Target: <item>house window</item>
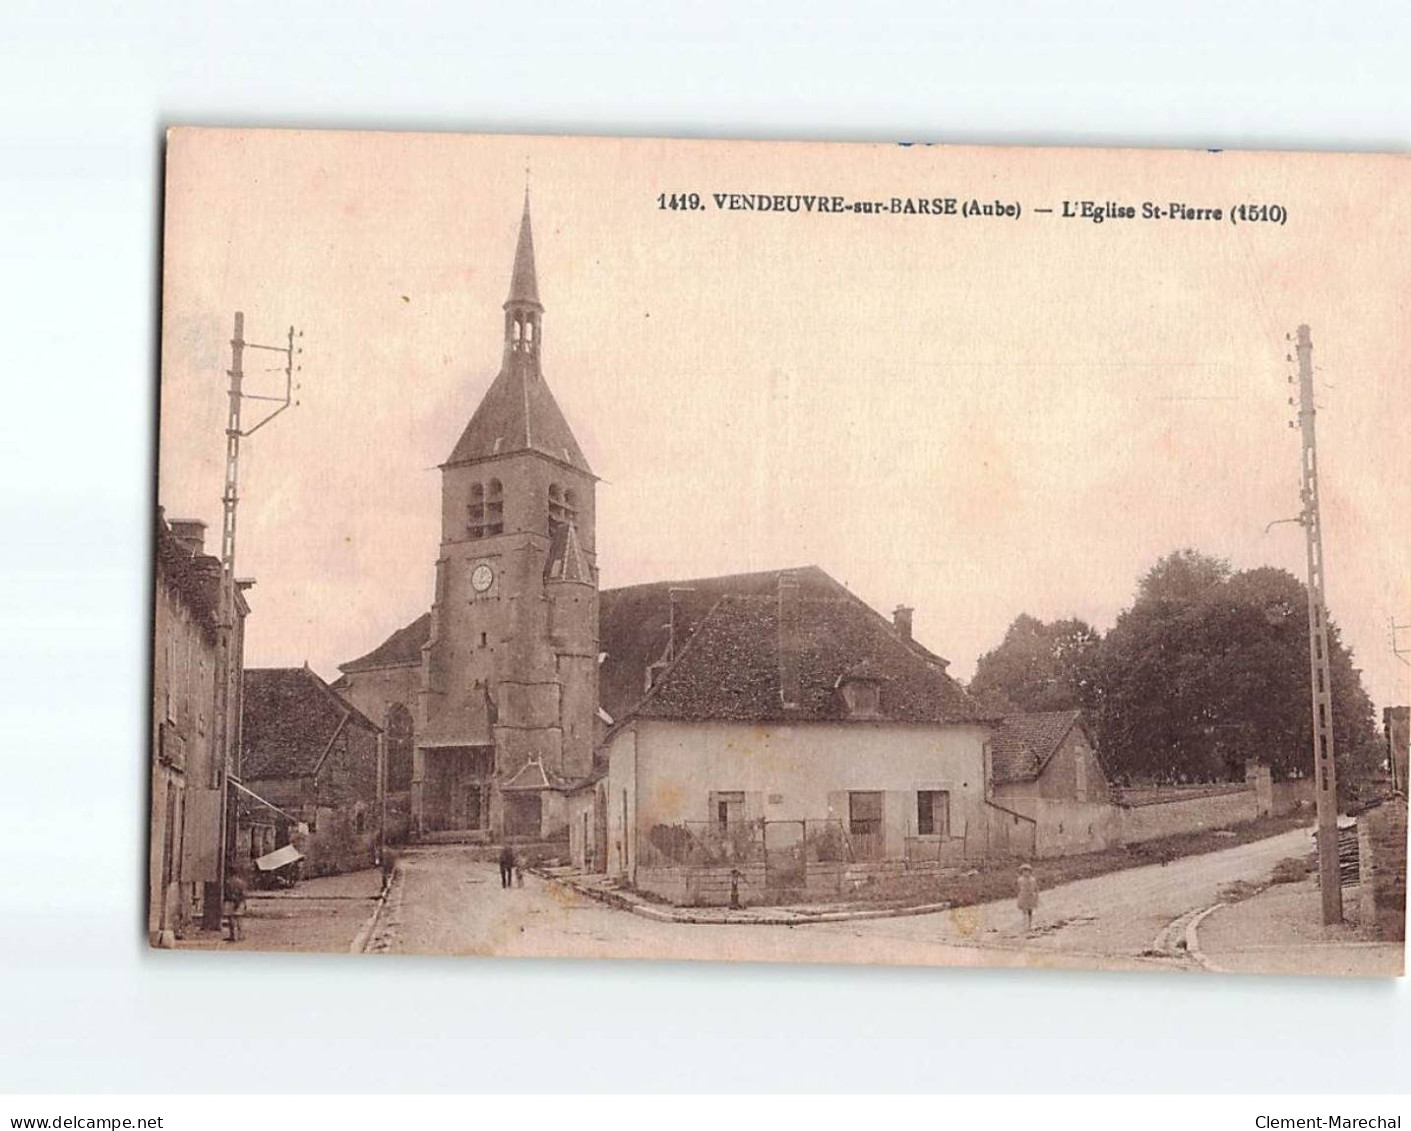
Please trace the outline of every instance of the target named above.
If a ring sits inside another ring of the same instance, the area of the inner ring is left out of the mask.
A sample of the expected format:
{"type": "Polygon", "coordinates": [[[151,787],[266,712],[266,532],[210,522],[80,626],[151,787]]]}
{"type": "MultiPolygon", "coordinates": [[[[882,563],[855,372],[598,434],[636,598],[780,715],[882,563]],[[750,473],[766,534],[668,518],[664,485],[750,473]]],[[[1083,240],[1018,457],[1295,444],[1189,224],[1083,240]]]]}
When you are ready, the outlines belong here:
{"type": "Polygon", "coordinates": [[[880,709],[879,685],[869,681],[848,681],[843,686],[843,693],[849,716],[876,716],[880,709]]]}
{"type": "Polygon", "coordinates": [[[711,793],[711,806],[712,818],[722,832],[738,825],[744,820],[745,795],[743,791],[719,791],[711,793]]]}
{"type": "Polygon", "coordinates": [[[882,832],[882,823],[883,795],[881,791],[849,792],[849,833],[854,836],[875,836],[882,832]]]}
{"type": "Polygon", "coordinates": [[[359,809],[355,815],[355,833],[362,834],[365,830],[365,814],[363,810],[359,809]]]}
{"type": "Polygon", "coordinates": [[[948,791],[936,790],[922,790],[917,792],[917,833],[922,836],[940,836],[944,837],[949,835],[949,819],[950,797],[948,791]]]}
{"type": "Polygon", "coordinates": [[[1075,799],[1080,802],[1086,802],[1088,798],[1087,793],[1088,789],[1087,776],[1087,762],[1084,754],[1080,749],[1075,755],[1075,799]]]}

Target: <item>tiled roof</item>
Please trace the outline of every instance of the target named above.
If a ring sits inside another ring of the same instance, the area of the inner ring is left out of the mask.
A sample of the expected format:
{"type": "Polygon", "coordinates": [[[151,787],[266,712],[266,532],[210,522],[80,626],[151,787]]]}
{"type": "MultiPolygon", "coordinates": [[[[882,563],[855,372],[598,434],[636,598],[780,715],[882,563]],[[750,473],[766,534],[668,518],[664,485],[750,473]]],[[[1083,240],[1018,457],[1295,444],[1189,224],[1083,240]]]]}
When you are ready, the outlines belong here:
{"type": "MultiPolygon", "coordinates": [[[[775,597],[782,570],[654,582],[601,591],[599,597],[599,648],[604,657],[599,669],[599,703],[614,721],[620,720],[645,696],[647,668],[666,659],[670,631],[672,590],[677,590],[676,651],[678,655],[717,603],[726,596],[775,597]]],[[[898,635],[893,627],[819,567],[810,565],[790,570],[799,584],[800,599],[844,599],[857,605],[897,643],[929,666],[945,669],[947,663],[916,642],[898,635]]],[[[420,663],[420,649],[430,636],[429,612],[396,632],[372,652],[339,667],[349,673],[401,664],[420,663]]],[[[851,658],[848,667],[867,661],[866,655],[851,658]]]]}
{"type": "Polygon", "coordinates": [[[838,679],[865,662],[867,677],[880,684],[880,710],[869,719],[918,723],[982,722],[982,713],[962,688],[897,635],[889,622],[850,594],[841,597],[799,598],[799,704],[795,709],[783,706],[779,674],[779,604],[776,596],[726,596],[716,605],[678,658],[662,675],[634,712],[638,717],[691,720],[778,721],[839,721],[849,718],[838,679]]]}
{"type": "Polygon", "coordinates": [[[1039,776],[1072,728],[1081,718],[1081,710],[1072,710],[1005,715],[1001,726],[992,739],[992,774],[995,784],[1002,784],[1033,780],[1039,776]]]}
{"type": "MultiPolygon", "coordinates": [[[[774,570],[683,580],[653,582],[600,592],[599,602],[599,650],[605,655],[599,670],[599,695],[601,707],[616,721],[624,717],[645,695],[647,667],[665,660],[671,631],[671,591],[677,590],[676,650],[678,654],[712,609],[726,595],[768,595],[776,593],[781,571],[774,570]]],[[[847,591],[815,565],[791,570],[799,582],[801,597],[840,596],[847,591]]]]}
{"type": "Polygon", "coordinates": [[[295,777],[313,774],[346,718],[347,724],[377,733],[379,728],[331,689],[316,673],[306,668],[247,669],[244,674],[244,696],[241,742],[241,777],[248,781],[277,777],[295,777]]]}
{"type": "Polygon", "coordinates": [[[374,650],[355,660],[339,665],[339,671],[353,672],[399,665],[421,663],[421,647],[428,641],[430,633],[431,615],[428,611],[408,625],[396,631],[374,650]]]}
{"type": "Polygon", "coordinates": [[[220,589],[222,570],[220,560],[212,556],[194,553],[177,539],[158,507],[156,526],[156,552],[163,580],[187,605],[208,635],[216,632],[219,615],[220,589]]]}
{"type": "Polygon", "coordinates": [[[524,359],[509,358],[487,390],[446,463],[452,465],[527,451],[537,452],[588,474],[592,472],[547,383],[539,373],[537,366],[524,359]]]}
{"type": "MultiPolygon", "coordinates": [[[[489,387],[446,463],[453,465],[525,451],[540,453],[591,475],[589,465],[541,372],[538,355],[507,352],[501,371],[489,387]]],[[[505,307],[530,305],[540,309],[527,197],[517,245],[510,294],[505,307]]]]}
{"type": "Polygon", "coordinates": [[[544,766],[542,758],[531,758],[509,779],[500,787],[504,790],[515,791],[541,791],[545,789],[565,791],[571,788],[574,783],[562,775],[544,766]]]}

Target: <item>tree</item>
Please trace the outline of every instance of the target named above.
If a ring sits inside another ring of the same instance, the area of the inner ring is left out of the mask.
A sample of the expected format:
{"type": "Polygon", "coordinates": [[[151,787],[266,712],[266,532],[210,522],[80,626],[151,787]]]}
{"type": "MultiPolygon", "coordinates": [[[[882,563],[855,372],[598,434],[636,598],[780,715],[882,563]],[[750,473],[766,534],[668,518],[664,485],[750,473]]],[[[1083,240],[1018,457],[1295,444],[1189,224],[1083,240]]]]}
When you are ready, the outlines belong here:
{"type": "MultiPolygon", "coordinates": [[[[1213,780],[1240,776],[1249,757],[1265,761],[1280,778],[1312,772],[1311,717],[1306,588],[1288,572],[1267,567],[1234,573],[1227,562],[1186,550],[1167,555],[1141,580],[1134,605],[1122,613],[1103,642],[1095,678],[1101,689],[1096,724],[1106,763],[1119,776],[1164,780],[1213,780]]],[[[1350,785],[1356,756],[1376,741],[1372,706],[1334,624],[1329,625],[1335,745],[1350,785]]]]}
{"type": "Polygon", "coordinates": [[[1097,690],[1095,681],[1097,651],[1102,637],[1086,622],[1076,618],[1047,623],[1026,614],[1020,614],[1008,629],[1000,646],[980,657],[969,691],[983,703],[1003,712],[1059,710],[1092,705],[1097,690]]]}

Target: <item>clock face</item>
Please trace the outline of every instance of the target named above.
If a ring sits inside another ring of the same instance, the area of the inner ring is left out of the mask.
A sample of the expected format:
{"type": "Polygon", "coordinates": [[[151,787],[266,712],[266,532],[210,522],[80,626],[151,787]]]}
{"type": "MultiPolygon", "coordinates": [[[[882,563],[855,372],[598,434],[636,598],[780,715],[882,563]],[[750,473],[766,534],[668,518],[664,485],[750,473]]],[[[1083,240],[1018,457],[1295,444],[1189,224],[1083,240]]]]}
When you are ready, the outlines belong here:
{"type": "Polygon", "coordinates": [[[475,567],[471,575],[471,584],[476,593],[483,593],[490,588],[494,580],[494,574],[492,569],[488,564],[482,563],[475,567]]]}

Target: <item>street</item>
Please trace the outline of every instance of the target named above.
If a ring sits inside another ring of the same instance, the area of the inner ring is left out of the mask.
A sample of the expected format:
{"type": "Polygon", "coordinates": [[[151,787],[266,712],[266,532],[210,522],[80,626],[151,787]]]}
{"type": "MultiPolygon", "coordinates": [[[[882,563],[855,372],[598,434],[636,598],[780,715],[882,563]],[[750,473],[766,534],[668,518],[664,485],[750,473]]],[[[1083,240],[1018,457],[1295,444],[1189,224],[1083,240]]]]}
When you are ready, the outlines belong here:
{"type": "Polygon", "coordinates": [[[692,959],[1014,967],[1135,969],[1192,967],[1179,957],[1148,954],[1157,935],[1176,918],[1216,902],[1220,889],[1235,881],[1264,881],[1277,860],[1308,853],[1309,831],[1302,829],[1228,850],[1122,871],[1068,884],[1043,893],[1032,937],[1021,937],[1019,913],[1011,900],[926,915],[794,926],[692,924],[658,921],[607,906],[553,882],[526,875],[523,888],[502,890],[495,865],[475,861],[455,845],[409,850],[403,858],[399,879],[369,949],[381,952],[547,957],[692,959]]]}

